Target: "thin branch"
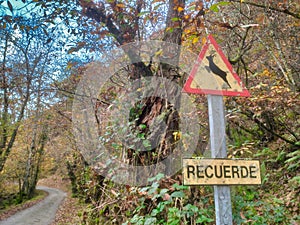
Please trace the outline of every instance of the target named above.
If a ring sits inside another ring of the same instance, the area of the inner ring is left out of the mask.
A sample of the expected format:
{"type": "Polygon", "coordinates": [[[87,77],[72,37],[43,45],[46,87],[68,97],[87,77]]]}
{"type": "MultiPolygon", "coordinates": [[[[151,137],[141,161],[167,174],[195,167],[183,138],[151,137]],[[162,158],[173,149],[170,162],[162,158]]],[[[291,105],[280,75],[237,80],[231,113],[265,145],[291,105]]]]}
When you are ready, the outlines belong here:
{"type": "MultiPolygon", "coordinates": [[[[134,41],[133,37],[134,39],[135,34],[131,34],[131,36],[130,40],[126,40],[124,37],[126,34],[115,25],[118,21],[114,21],[113,17],[110,15],[106,15],[106,12],[104,4],[97,6],[94,2],[90,1],[87,4],[87,2],[83,0],[79,2],[84,9],[84,12],[86,16],[95,20],[96,22],[105,24],[105,25],[109,32],[110,33],[116,38],[117,42],[121,45],[134,41]]],[[[128,48],[130,49],[123,49],[126,53],[130,59],[133,64],[134,68],[134,72],[131,78],[134,79],[140,78],[142,76],[152,76],[153,74],[151,70],[143,63],[140,57],[136,51],[136,49],[128,48]]]]}
{"type": "Polygon", "coordinates": [[[248,112],[240,112],[245,115],[249,118],[251,119],[256,123],[263,129],[275,136],[292,145],[297,146],[296,142],[292,141],[288,139],[283,136],[282,136],[275,132],[271,129],[270,129],[266,126],[265,126],[263,122],[262,122],[257,118],[255,116],[253,112],[249,110],[246,111],[248,112]]]}
{"type": "Polygon", "coordinates": [[[296,13],[292,12],[288,9],[284,9],[276,8],[271,6],[267,6],[265,5],[252,2],[246,1],[234,0],[230,0],[233,2],[237,2],[237,3],[249,5],[254,6],[260,8],[267,9],[275,11],[289,15],[297,19],[300,19],[300,13],[296,13]]]}
{"type": "Polygon", "coordinates": [[[263,38],[260,38],[258,34],[255,34],[255,35],[258,39],[261,44],[265,47],[268,52],[273,58],[280,70],[284,76],[285,80],[289,83],[291,84],[291,83],[293,84],[289,76],[283,67],[280,61],[270,46],[267,45],[262,39],[263,38]]]}
{"type": "Polygon", "coordinates": [[[86,7],[85,14],[88,17],[93,19],[99,23],[104,23],[107,28],[111,34],[115,36],[116,39],[120,45],[124,44],[124,38],[122,37],[122,33],[114,24],[111,17],[106,15],[105,11],[105,7],[104,4],[98,6],[93,2],[89,2],[89,4],[88,5],[84,5],[87,3],[83,1],[80,1],[80,5],[81,4],[83,8],[86,7]]]}
{"type": "Polygon", "coordinates": [[[242,40],[241,42],[242,42],[241,46],[238,51],[238,55],[234,58],[233,59],[229,59],[229,62],[233,65],[239,62],[246,52],[251,49],[252,45],[250,44],[252,43],[246,44],[246,39],[247,39],[250,28],[251,27],[247,27],[246,30],[245,34],[242,36],[239,35],[242,40]]]}
{"type": "Polygon", "coordinates": [[[258,137],[259,135],[257,132],[249,129],[244,126],[243,126],[239,123],[233,120],[230,120],[229,123],[232,123],[240,128],[246,132],[254,136],[254,137],[258,137]]]}
{"type": "MultiPolygon", "coordinates": [[[[2,83],[1,85],[3,89],[3,109],[2,118],[1,118],[3,123],[2,130],[2,134],[0,146],[0,158],[2,154],[6,145],[7,140],[8,136],[7,126],[8,122],[8,105],[9,105],[7,81],[6,76],[6,60],[8,48],[8,33],[6,36],[4,51],[3,55],[2,72],[2,83]]],[[[0,170],[1,172],[1,168],[0,170]]]]}

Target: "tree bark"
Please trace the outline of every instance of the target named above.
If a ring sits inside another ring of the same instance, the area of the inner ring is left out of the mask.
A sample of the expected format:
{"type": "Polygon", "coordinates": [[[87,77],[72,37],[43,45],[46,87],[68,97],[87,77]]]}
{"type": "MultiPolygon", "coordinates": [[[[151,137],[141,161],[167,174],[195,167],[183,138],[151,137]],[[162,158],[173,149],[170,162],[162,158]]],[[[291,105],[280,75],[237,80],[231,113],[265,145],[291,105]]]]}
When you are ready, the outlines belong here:
{"type": "MultiPolygon", "coordinates": [[[[170,99],[163,99],[155,96],[144,99],[143,102],[142,113],[138,115],[139,118],[135,121],[136,132],[139,132],[139,126],[146,123],[147,127],[143,131],[146,138],[151,138],[158,129],[161,133],[157,147],[148,151],[140,152],[132,149],[128,149],[128,157],[133,165],[150,165],[166,158],[172,152],[175,147],[175,141],[172,133],[179,130],[179,115],[176,109],[178,108],[180,100],[178,90],[170,90],[170,87],[167,94],[172,98],[176,97],[175,105],[170,104],[170,99]],[[163,115],[163,120],[167,122],[165,129],[159,126],[151,133],[149,130],[149,126],[158,115],[163,115]]],[[[164,63],[160,63],[158,72],[154,72],[151,67],[140,60],[138,55],[130,50],[126,52],[133,63],[133,68],[129,75],[132,80],[145,76],[157,76],[166,78],[179,84],[179,76],[178,68],[172,66],[178,64],[182,34],[183,20],[185,4],[185,0],[168,0],[168,10],[166,20],[163,41],[167,44],[161,48],[164,53],[170,51],[178,53],[176,54],[163,54],[166,55],[172,55],[168,58],[164,58],[164,63]],[[173,43],[176,49],[169,49],[168,43],[173,43]]],[[[86,16],[93,19],[99,23],[105,24],[106,28],[115,38],[119,45],[135,41],[135,37],[137,33],[136,25],[138,24],[136,19],[134,25],[130,24],[125,21],[120,21],[112,16],[106,14],[105,8],[105,4],[97,5],[92,2],[87,2],[83,0],[80,3],[86,16]],[[121,23],[125,26],[130,28],[131,34],[129,37],[125,32],[115,25],[121,23]]],[[[137,179],[149,177],[149,174],[144,174],[144,172],[138,171],[137,179]]],[[[171,168],[166,165],[165,171],[167,175],[171,175],[171,168]]],[[[141,1],[137,1],[138,6],[136,10],[141,11],[141,1]]],[[[109,3],[111,6],[114,1],[109,3]]]]}

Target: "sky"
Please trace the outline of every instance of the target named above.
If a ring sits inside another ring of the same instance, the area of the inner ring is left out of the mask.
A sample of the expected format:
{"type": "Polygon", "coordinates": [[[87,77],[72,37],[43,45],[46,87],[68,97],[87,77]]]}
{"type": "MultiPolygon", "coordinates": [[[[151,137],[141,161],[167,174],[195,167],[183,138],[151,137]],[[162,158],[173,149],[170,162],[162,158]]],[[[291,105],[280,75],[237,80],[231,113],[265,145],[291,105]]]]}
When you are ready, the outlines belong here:
{"type": "Polygon", "coordinates": [[[0,16],[7,15],[12,15],[12,13],[9,8],[8,6],[8,2],[10,2],[13,8],[13,15],[19,15],[22,13],[23,15],[26,14],[34,7],[33,4],[25,4],[20,0],[12,0],[6,1],[0,0],[0,3],[2,2],[2,4],[0,4],[0,11],[0,16]]]}

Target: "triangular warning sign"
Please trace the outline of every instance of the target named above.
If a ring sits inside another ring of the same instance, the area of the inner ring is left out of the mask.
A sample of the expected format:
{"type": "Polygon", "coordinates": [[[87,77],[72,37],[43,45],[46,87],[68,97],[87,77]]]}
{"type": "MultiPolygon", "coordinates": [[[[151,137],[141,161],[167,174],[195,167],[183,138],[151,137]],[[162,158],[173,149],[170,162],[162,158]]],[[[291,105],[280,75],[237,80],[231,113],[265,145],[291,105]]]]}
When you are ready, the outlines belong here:
{"type": "Polygon", "coordinates": [[[251,95],[250,94],[247,89],[245,89],[240,79],[233,69],[231,65],[223,53],[215,40],[212,35],[209,35],[206,43],[203,47],[193,68],[184,86],[183,91],[188,93],[201,94],[219,95],[230,96],[243,96],[247,97],[251,95]]]}

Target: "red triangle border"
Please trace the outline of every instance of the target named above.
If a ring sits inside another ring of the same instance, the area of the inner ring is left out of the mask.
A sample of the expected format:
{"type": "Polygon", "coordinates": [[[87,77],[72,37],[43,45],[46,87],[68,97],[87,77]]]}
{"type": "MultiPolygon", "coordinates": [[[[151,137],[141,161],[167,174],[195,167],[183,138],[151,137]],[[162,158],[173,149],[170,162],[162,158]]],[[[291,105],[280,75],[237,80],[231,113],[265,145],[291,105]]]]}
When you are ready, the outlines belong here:
{"type": "Polygon", "coordinates": [[[232,67],[232,66],[211,34],[208,36],[208,40],[203,47],[197,59],[198,64],[197,62],[194,66],[183,88],[183,92],[195,94],[204,94],[215,95],[230,96],[234,96],[249,97],[250,95],[249,91],[244,87],[239,77],[234,71],[232,67]],[[242,88],[243,90],[242,92],[223,90],[203,89],[195,88],[191,88],[191,84],[197,72],[198,68],[202,61],[210,44],[212,44],[215,48],[217,52],[235,79],[239,84],[242,88]]]}

